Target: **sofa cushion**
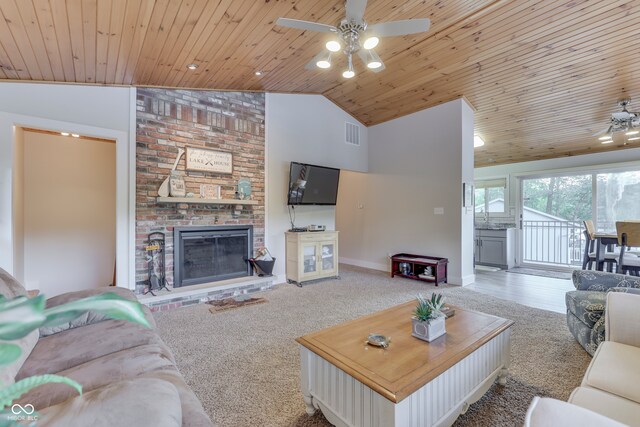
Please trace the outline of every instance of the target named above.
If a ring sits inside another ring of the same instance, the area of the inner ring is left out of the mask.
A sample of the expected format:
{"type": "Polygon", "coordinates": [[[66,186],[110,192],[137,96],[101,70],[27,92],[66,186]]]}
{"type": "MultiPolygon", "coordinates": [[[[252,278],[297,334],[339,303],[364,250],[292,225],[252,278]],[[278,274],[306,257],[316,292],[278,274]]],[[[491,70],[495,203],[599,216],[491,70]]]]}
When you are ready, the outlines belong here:
{"type": "Polygon", "coordinates": [[[594,291],[570,291],[565,294],[566,305],[569,312],[570,312],[583,323],[591,329],[599,319],[603,316],[606,300],[606,292],[594,291]]]}
{"type": "Polygon", "coordinates": [[[604,341],[598,348],[587,370],[583,379],[582,386],[595,388],[630,400],[635,402],[640,403],[640,368],[640,348],[610,341],[604,341]]]}
{"type": "MultiPolygon", "coordinates": [[[[74,292],[65,293],[48,299],[46,304],[47,308],[55,307],[67,303],[81,299],[106,293],[113,293],[129,300],[138,302],[133,292],[127,289],[116,287],[101,287],[98,288],[74,292]]],[[[110,319],[106,315],[90,311],[79,316],[75,319],[69,322],[54,326],[40,328],[40,336],[44,337],[70,329],[95,323],[110,319]]],[[[143,306],[147,320],[151,326],[155,328],[155,320],[146,306],[143,306]]]]}
{"type": "Polygon", "coordinates": [[[629,426],[640,427],[640,404],[631,401],[593,388],[583,387],[578,387],[572,393],[568,400],[571,403],[577,405],[608,417],[629,426]]]}
{"type": "Polygon", "coordinates": [[[640,288],[640,277],[636,277],[620,274],[605,272],[585,270],[574,270],[572,275],[573,283],[577,290],[599,291],[603,292],[613,287],[625,287],[640,288]]]}
{"type": "Polygon", "coordinates": [[[23,366],[26,360],[30,355],[37,343],[39,335],[37,330],[30,332],[27,336],[20,339],[10,341],[0,340],[0,343],[9,343],[17,345],[21,348],[21,354],[18,359],[10,364],[0,367],[0,384],[7,385],[12,384],[15,380],[16,376],[23,366]]]}
{"type": "MultiPolygon", "coordinates": [[[[590,328],[570,312],[568,312],[566,318],[569,330],[583,348],[592,356],[597,349],[597,345],[594,341],[594,332],[592,328],[590,328]]],[[[602,334],[602,338],[604,338],[604,334],[602,334]]]]}
{"type": "Polygon", "coordinates": [[[158,379],[144,378],[117,382],[66,401],[60,404],[40,410],[40,416],[39,427],[83,427],[87,426],[98,427],[126,426],[147,427],[163,426],[170,427],[178,427],[182,425],[182,414],[179,394],[176,388],[172,383],[158,379]]]}
{"type": "Polygon", "coordinates": [[[27,293],[25,289],[14,277],[4,270],[0,268],[0,295],[1,295],[8,299],[11,299],[17,296],[26,296],[27,293]]]}
{"type": "MultiPolygon", "coordinates": [[[[162,369],[175,370],[173,355],[164,343],[156,344],[142,345],[106,355],[57,373],[81,384],[85,393],[105,386],[113,382],[133,379],[149,372],[162,369]]],[[[36,388],[21,397],[17,402],[23,404],[32,404],[36,408],[42,408],[58,404],[67,399],[74,397],[76,393],[74,389],[63,384],[51,383],[36,388]]]]}
{"type": "Polygon", "coordinates": [[[65,331],[39,339],[37,344],[17,375],[17,379],[23,378],[34,375],[59,372],[105,355],[146,344],[158,344],[162,342],[155,330],[141,325],[121,320],[107,320],[101,322],[65,331]]]}
{"type": "Polygon", "coordinates": [[[211,427],[213,424],[204,410],[201,403],[194,393],[177,370],[156,370],[143,375],[147,378],[156,378],[171,382],[177,389],[179,393],[182,406],[182,413],[183,417],[182,422],[182,427],[211,427]]]}
{"type": "Polygon", "coordinates": [[[569,426],[592,427],[622,427],[625,425],[587,409],[558,400],[550,398],[541,398],[536,396],[530,405],[525,417],[524,427],[562,427],[569,426]]]}

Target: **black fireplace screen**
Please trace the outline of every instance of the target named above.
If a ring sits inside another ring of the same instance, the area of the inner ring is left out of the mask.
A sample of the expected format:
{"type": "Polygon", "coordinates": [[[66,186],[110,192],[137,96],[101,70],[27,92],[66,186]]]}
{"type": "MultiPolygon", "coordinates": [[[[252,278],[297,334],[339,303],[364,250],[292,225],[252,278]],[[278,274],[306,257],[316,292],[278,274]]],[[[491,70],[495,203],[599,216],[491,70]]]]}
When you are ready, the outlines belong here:
{"type": "Polygon", "coordinates": [[[175,227],[174,232],[174,286],[178,287],[253,275],[247,259],[251,256],[252,242],[252,226],[216,226],[212,227],[175,227]]]}

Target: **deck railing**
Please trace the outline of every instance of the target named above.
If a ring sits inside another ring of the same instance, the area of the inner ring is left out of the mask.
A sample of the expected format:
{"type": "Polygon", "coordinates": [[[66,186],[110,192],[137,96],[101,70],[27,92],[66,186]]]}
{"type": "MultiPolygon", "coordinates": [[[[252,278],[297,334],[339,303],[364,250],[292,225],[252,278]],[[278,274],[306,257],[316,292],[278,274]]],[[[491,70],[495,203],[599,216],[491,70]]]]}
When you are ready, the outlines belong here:
{"type": "Polygon", "coordinates": [[[582,223],[574,221],[523,221],[523,262],[542,263],[567,266],[581,266],[585,242],[582,223]]]}

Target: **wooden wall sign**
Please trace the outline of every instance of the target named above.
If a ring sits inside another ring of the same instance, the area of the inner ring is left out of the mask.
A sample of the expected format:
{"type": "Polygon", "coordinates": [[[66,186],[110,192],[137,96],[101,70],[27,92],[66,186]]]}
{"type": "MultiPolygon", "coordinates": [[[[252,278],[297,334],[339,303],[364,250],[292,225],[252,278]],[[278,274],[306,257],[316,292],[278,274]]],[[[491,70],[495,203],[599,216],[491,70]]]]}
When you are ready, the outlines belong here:
{"type": "Polygon", "coordinates": [[[186,147],[186,170],[192,171],[209,172],[231,174],[233,171],[233,158],[232,154],[228,152],[218,151],[207,149],[190,147],[186,147]]]}

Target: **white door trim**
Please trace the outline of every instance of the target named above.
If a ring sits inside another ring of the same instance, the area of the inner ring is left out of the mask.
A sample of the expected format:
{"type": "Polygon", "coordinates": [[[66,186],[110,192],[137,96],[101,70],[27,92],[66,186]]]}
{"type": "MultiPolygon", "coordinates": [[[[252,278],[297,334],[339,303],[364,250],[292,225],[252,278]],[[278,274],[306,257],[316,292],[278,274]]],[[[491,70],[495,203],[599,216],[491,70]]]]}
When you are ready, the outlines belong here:
{"type": "MultiPolygon", "coordinates": [[[[0,211],[0,267],[11,273],[14,271],[13,260],[13,230],[12,169],[14,146],[14,127],[27,127],[48,130],[62,130],[84,135],[116,140],[116,262],[117,266],[116,279],[118,286],[135,289],[135,121],[135,108],[133,112],[133,128],[129,132],[31,116],[0,112],[0,198],[3,202],[0,211]]],[[[132,90],[133,103],[135,107],[135,90],[132,90]]]]}

